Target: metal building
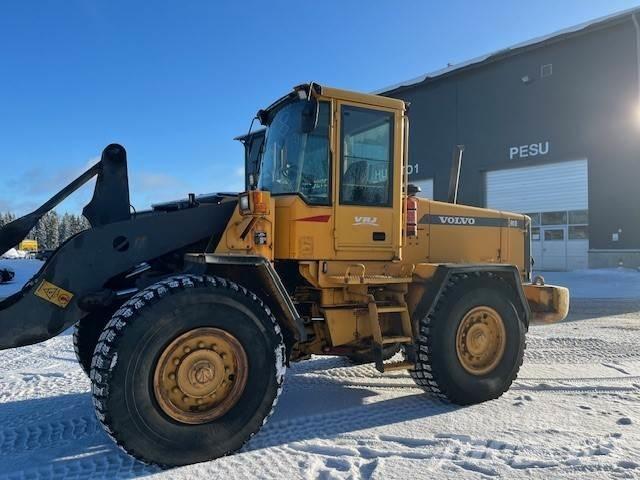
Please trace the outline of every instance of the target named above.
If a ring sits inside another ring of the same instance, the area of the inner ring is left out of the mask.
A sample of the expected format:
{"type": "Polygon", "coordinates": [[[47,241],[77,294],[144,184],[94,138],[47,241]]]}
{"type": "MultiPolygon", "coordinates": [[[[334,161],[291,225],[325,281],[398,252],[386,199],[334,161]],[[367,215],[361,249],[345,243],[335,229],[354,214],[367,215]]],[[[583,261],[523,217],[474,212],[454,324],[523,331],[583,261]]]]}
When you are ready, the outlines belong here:
{"type": "Polygon", "coordinates": [[[459,199],[461,203],[526,213],[533,218],[532,251],[538,270],[560,270],[623,265],[633,267],[640,265],[640,9],[633,9],[570,28],[383,89],[379,93],[410,101],[410,179],[422,187],[423,194],[439,200],[446,199],[453,149],[459,144],[465,146],[459,199]]]}

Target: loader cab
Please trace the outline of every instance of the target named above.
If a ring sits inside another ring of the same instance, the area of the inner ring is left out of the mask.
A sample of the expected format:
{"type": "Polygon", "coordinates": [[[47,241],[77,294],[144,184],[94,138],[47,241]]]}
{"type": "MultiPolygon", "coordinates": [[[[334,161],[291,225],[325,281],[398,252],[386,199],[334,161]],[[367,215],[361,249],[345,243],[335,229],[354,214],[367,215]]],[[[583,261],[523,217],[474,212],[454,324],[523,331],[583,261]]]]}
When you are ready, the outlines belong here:
{"type": "Polygon", "coordinates": [[[315,84],[298,87],[291,93],[258,115],[267,128],[257,178],[257,189],[270,192],[275,201],[275,259],[300,259],[389,260],[400,257],[402,230],[402,195],[404,138],[406,118],[404,101],[322,87],[315,84]],[[311,96],[317,105],[316,120],[312,129],[308,128],[308,107],[311,96]]]}

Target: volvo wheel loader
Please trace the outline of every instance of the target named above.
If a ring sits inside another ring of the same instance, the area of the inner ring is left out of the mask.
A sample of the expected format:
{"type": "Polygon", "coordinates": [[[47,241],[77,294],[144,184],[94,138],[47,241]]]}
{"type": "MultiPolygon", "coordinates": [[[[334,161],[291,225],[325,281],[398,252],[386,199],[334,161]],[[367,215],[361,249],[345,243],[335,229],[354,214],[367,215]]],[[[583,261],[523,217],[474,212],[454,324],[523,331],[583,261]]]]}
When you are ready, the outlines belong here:
{"type": "Polygon", "coordinates": [[[314,355],[337,355],[372,361],[380,372],[405,369],[422,389],[461,406],[495,399],[510,387],[524,358],[525,334],[531,322],[558,322],[568,314],[569,294],[565,288],[531,283],[530,219],[523,215],[418,198],[407,177],[408,105],[400,100],[309,84],[298,86],[256,116],[267,129],[258,167],[251,174],[250,188],[239,194],[205,195],[157,205],[148,211],[130,213],[126,152],[119,144],[105,148],[101,161],[34,212],[0,229],[0,252],[18,244],[41,217],[89,179],[97,176],[94,196],[83,212],[92,227],[59,246],[22,290],[0,302],[0,348],[7,349],[42,342],[73,326],[77,358],[91,379],[95,412],[109,435],[130,454],[141,460],[169,466],[205,461],[236,451],[267,421],[282,390],[286,366],[314,355]],[[401,348],[403,360],[388,362],[385,357],[401,348]]]}

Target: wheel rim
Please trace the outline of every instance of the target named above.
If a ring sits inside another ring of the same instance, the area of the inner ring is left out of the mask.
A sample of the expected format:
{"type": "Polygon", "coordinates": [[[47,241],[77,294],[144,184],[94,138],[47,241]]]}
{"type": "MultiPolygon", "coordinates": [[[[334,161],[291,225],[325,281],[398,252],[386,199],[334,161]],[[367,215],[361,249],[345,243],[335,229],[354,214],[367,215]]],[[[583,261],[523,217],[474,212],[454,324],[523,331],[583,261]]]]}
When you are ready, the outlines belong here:
{"type": "Polygon", "coordinates": [[[458,327],[456,338],[456,348],[458,359],[465,370],[474,375],[483,375],[492,371],[498,364],[503,357],[506,343],[506,333],[503,319],[497,311],[487,306],[480,306],[472,309],[465,315],[458,327]]]}
{"type": "Polygon", "coordinates": [[[154,376],[154,391],[156,399],[163,412],[175,420],[189,424],[200,424],[212,421],[222,416],[236,404],[243,392],[247,381],[248,363],[245,351],[239,341],[230,333],[216,328],[204,327],[189,331],[175,338],[163,351],[156,365],[154,376]]]}

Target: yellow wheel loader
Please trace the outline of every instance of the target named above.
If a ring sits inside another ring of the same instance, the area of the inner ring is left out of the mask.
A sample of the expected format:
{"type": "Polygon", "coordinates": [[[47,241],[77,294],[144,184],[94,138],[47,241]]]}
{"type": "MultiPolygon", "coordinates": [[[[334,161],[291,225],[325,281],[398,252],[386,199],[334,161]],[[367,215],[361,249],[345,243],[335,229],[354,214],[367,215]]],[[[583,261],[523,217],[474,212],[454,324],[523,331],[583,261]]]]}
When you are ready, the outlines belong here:
{"type": "Polygon", "coordinates": [[[39,218],[92,177],[97,177],[94,197],[83,211],[92,228],[71,238],[52,254],[20,292],[0,301],[0,349],[12,348],[44,341],[73,326],[77,358],[91,379],[96,414],[113,440],[140,460],[170,466],[204,461],[235,452],[267,421],[281,392],[287,365],[317,355],[337,355],[374,363],[380,373],[404,368],[423,390],[463,406],[497,398],[510,387],[522,362],[529,323],[561,321],[567,314],[570,296],[565,288],[531,283],[530,219],[522,215],[418,198],[407,176],[408,115],[405,101],[308,84],[297,87],[257,115],[267,131],[248,190],[239,194],[190,195],[188,199],[156,205],[150,211],[130,213],[126,152],[119,144],[105,148],[101,161],[34,212],[0,229],[0,252],[20,242],[39,218]],[[388,362],[386,358],[402,349],[402,360],[388,362]]]}

